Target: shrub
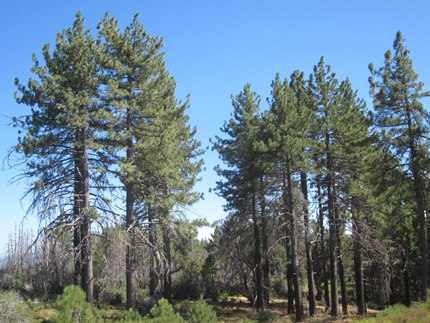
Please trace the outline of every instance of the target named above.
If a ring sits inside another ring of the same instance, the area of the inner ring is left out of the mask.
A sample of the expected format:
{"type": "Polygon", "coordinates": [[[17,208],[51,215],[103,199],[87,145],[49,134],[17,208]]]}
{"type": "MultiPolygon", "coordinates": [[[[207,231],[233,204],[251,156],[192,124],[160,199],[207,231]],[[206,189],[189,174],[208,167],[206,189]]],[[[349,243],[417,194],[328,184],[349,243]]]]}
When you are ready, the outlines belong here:
{"type": "Polygon", "coordinates": [[[0,322],[5,323],[28,323],[32,322],[33,318],[29,306],[23,301],[18,292],[13,291],[9,291],[0,295],[0,322]]]}
{"type": "Polygon", "coordinates": [[[57,301],[53,303],[52,307],[57,311],[56,316],[55,314],[50,317],[50,322],[68,323],[72,323],[79,322],[83,323],[86,322],[90,323],[94,321],[93,316],[92,309],[90,304],[86,302],[86,296],[84,291],[79,287],[74,285],[70,285],[64,289],[63,295],[58,296],[57,301]]]}
{"type": "Polygon", "coordinates": [[[276,296],[281,297],[286,297],[288,294],[286,280],[283,279],[278,277],[279,278],[275,278],[271,283],[271,287],[276,296]]]}
{"type": "Polygon", "coordinates": [[[136,297],[139,302],[144,302],[145,298],[147,298],[149,297],[149,293],[147,289],[143,288],[138,288],[136,292],[136,297]]]}
{"type": "Polygon", "coordinates": [[[174,308],[182,313],[187,313],[191,308],[192,303],[188,300],[186,299],[181,301],[177,304],[176,304],[174,308]]]}
{"type": "Polygon", "coordinates": [[[125,299],[125,290],[121,290],[118,288],[108,288],[103,294],[101,301],[101,302],[105,302],[111,305],[117,305],[122,304],[124,299],[125,299]]]}
{"type": "Polygon", "coordinates": [[[156,305],[151,309],[149,314],[144,318],[144,321],[148,321],[152,323],[184,323],[183,318],[179,314],[174,312],[172,305],[165,299],[163,298],[159,300],[158,305],[156,305]]]}
{"type": "Polygon", "coordinates": [[[188,322],[191,323],[216,323],[217,321],[216,313],[213,310],[211,306],[207,304],[205,300],[204,301],[203,296],[200,296],[200,300],[195,304],[193,305],[188,313],[188,322]]]}
{"type": "Polygon", "coordinates": [[[254,320],[256,320],[261,323],[267,323],[279,321],[280,317],[278,314],[272,312],[266,311],[260,309],[258,312],[254,313],[251,318],[254,320]]]}
{"type": "Polygon", "coordinates": [[[129,310],[125,312],[120,322],[124,323],[135,322],[143,322],[143,319],[139,313],[139,312],[134,311],[131,307],[129,310]]]}

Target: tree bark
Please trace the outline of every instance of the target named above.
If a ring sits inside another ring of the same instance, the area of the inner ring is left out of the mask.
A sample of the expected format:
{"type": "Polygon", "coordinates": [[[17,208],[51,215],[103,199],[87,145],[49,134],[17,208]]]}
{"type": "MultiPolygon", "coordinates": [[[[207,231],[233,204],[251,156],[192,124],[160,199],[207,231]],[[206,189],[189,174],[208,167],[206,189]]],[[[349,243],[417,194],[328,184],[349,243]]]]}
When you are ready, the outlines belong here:
{"type": "Polygon", "coordinates": [[[316,316],[316,308],[315,291],[313,261],[312,256],[311,243],[310,230],[308,210],[308,197],[307,182],[307,178],[306,174],[302,172],[301,175],[301,186],[303,197],[303,211],[304,217],[305,239],[305,243],[307,263],[307,276],[308,280],[309,300],[309,316],[316,316]]]}
{"type": "Polygon", "coordinates": [[[354,262],[355,282],[356,286],[357,308],[357,315],[365,315],[367,312],[365,300],[364,289],[364,284],[362,262],[362,256],[360,238],[360,230],[359,223],[357,219],[354,211],[353,210],[352,219],[352,232],[354,255],[354,262]]]}
{"type": "Polygon", "coordinates": [[[347,305],[346,290],[344,273],[343,258],[341,241],[340,236],[340,227],[341,223],[338,211],[337,201],[337,197],[335,189],[333,187],[333,199],[335,203],[334,208],[336,234],[337,248],[336,247],[337,253],[337,257],[339,273],[339,278],[341,287],[342,309],[343,315],[348,313],[347,305]]]}
{"type": "Polygon", "coordinates": [[[264,309],[263,286],[262,273],[261,264],[260,241],[260,236],[258,220],[257,197],[255,185],[255,181],[253,181],[252,186],[252,209],[251,209],[253,221],[254,235],[254,263],[256,275],[256,284],[257,284],[256,288],[257,292],[256,307],[257,310],[264,309]]]}
{"type": "Polygon", "coordinates": [[[170,242],[171,244],[170,235],[170,229],[169,224],[164,223],[163,226],[163,233],[164,255],[164,298],[169,301],[170,304],[172,304],[171,291],[171,249],[170,242]]]}
{"type": "Polygon", "coordinates": [[[410,307],[411,303],[412,304],[410,288],[409,274],[408,265],[406,259],[406,257],[404,257],[405,267],[403,273],[404,284],[405,292],[405,298],[404,300],[405,306],[410,307]]]}
{"type": "Polygon", "coordinates": [[[427,296],[427,290],[429,287],[429,265],[428,244],[424,202],[423,185],[422,176],[421,176],[417,158],[416,146],[412,126],[412,118],[408,103],[406,104],[407,120],[408,125],[409,143],[411,161],[411,165],[413,176],[414,187],[417,206],[417,213],[420,226],[421,255],[421,299],[426,302],[427,296]]]}
{"type": "Polygon", "coordinates": [[[291,259],[293,272],[294,292],[295,302],[296,318],[296,322],[302,322],[305,320],[302,299],[300,279],[299,265],[299,261],[297,253],[297,245],[296,220],[294,202],[293,195],[292,174],[291,165],[290,167],[291,160],[289,160],[287,174],[288,172],[288,197],[289,215],[291,231],[291,259]]]}
{"type": "Polygon", "coordinates": [[[287,269],[287,289],[288,293],[287,314],[294,314],[294,295],[293,270],[291,258],[291,250],[290,246],[291,236],[289,216],[288,197],[288,192],[287,175],[285,169],[283,172],[283,198],[285,217],[285,223],[286,245],[287,269]]]}
{"type": "Polygon", "coordinates": [[[155,254],[156,250],[155,249],[156,237],[155,226],[153,222],[153,212],[150,203],[148,203],[148,211],[149,233],[149,243],[151,244],[150,249],[150,283],[149,285],[150,289],[149,293],[151,297],[155,297],[156,283],[156,274],[155,270],[156,264],[155,254]]]}
{"type": "Polygon", "coordinates": [[[86,147],[83,147],[81,170],[82,178],[82,202],[83,222],[82,226],[83,254],[83,262],[82,266],[83,272],[83,288],[86,293],[87,297],[87,302],[94,306],[93,285],[93,273],[92,254],[91,231],[90,204],[89,184],[88,167],[88,158],[87,151],[86,147]]]}
{"type": "MultiPolygon", "coordinates": [[[[264,187],[262,187],[261,194],[261,210],[262,228],[263,250],[263,274],[264,300],[265,304],[269,304],[270,297],[269,293],[270,287],[270,279],[269,275],[270,271],[268,249],[267,226],[266,206],[266,202],[264,194],[264,187]]],[[[264,181],[261,177],[261,184],[264,185],[264,181]]]]}
{"type": "Polygon", "coordinates": [[[323,272],[324,290],[325,308],[326,313],[330,307],[330,300],[328,283],[327,264],[325,249],[325,235],[324,222],[324,218],[321,188],[321,184],[319,175],[318,174],[316,179],[317,185],[318,203],[319,213],[319,219],[318,219],[320,231],[320,244],[322,260],[323,272]]]}
{"type": "MultiPolygon", "coordinates": [[[[81,241],[81,187],[80,170],[79,166],[81,157],[77,148],[75,148],[74,157],[75,168],[74,171],[74,210],[73,208],[75,226],[74,224],[74,285],[82,287],[82,280],[81,241]]],[[[76,136],[76,141],[78,138],[78,133],[76,136]]]]}
{"type": "MultiPolygon", "coordinates": [[[[127,175],[126,192],[126,227],[128,238],[128,244],[126,250],[126,281],[127,297],[126,306],[127,310],[131,308],[136,312],[136,276],[135,253],[135,225],[134,202],[134,181],[130,178],[132,174],[128,173],[127,175]]],[[[132,164],[133,162],[133,142],[130,132],[127,141],[127,149],[126,153],[127,163],[132,164]]],[[[127,129],[129,133],[132,126],[132,111],[127,107],[127,129]]]]}
{"type": "Polygon", "coordinates": [[[328,131],[326,129],[326,136],[325,140],[326,148],[326,156],[327,174],[326,178],[327,182],[328,215],[329,219],[329,231],[330,253],[330,261],[331,283],[331,302],[332,300],[331,316],[335,317],[339,317],[338,290],[338,283],[336,253],[336,226],[333,208],[332,176],[332,164],[330,150],[329,151],[330,139],[328,131]]]}

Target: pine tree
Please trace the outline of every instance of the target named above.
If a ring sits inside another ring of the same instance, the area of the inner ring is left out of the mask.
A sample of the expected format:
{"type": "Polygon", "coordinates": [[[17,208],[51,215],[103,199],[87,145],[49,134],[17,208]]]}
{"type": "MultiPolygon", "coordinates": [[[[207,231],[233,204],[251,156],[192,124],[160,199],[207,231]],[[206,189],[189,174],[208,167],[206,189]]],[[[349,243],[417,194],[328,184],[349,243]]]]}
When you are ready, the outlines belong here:
{"type": "Polygon", "coordinates": [[[412,67],[412,61],[409,55],[409,51],[404,44],[405,40],[399,30],[393,43],[394,57],[389,49],[385,54],[384,66],[376,71],[371,63],[369,67],[372,75],[369,79],[372,92],[374,107],[376,111],[375,125],[381,129],[381,138],[393,151],[398,161],[398,167],[403,169],[413,180],[416,207],[416,216],[419,222],[420,230],[421,254],[421,297],[424,301],[427,297],[427,288],[429,288],[429,262],[426,221],[425,217],[426,201],[427,197],[423,172],[423,160],[428,154],[424,144],[429,132],[424,109],[420,99],[430,96],[430,91],[422,92],[423,82],[417,82],[418,76],[412,67]]]}
{"type": "Polygon", "coordinates": [[[260,229],[258,211],[258,180],[262,175],[262,170],[260,166],[257,151],[257,146],[261,132],[261,123],[259,113],[260,98],[255,92],[251,92],[250,84],[247,84],[239,95],[232,97],[232,102],[234,109],[232,119],[225,123],[221,131],[227,134],[231,138],[225,139],[216,137],[217,141],[214,144],[213,149],[217,150],[221,158],[228,168],[224,170],[217,166],[215,169],[219,175],[224,177],[226,181],[218,181],[216,189],[219,193],[227,202],[225,209],[237,211],[251,215],[253,225],[254,247],[254,263],[256,274],[256,287],[257,293],[256,304],[256,308],[260,309],[264,308],[263,290],[263,283],[261,267],[260,234],[260,229]]]}
{"type": "Polygon", "coordinates": [[[282,83],[278,74],[275,80],[272,84],[272,98],[269,121],[268,123],[269,127],[268,131],[271,135],[268,146],[271,146],[276,152],[276,161],[282,169],[284,181],[283,182],[283,202],[290,228],[291,248],[291,272],[294,283],[294,293],[296,312],[296,321],[300,322],[304,320],[304,316],[301,291],[301,280],[299,268],[297,233],[298,229],[297,224],[296,212],[297,204],[294,200],[294,192],[293,173],[300,169],[301,163],[304,159],[304,152],[310,141],[305,136],[305,132],[310,119],[311,112],[306,106],[298,104],[295,93],[286,80],[282,83]]]}
{"type": "Polygon", "coordinates": [[[203,162],[196,158],[203,153],[199,149],[200,143],[193,138],[197,130],[187,126],[188,118],[184,111],[190,106],[188,101],[183,104],[177,101],[175,97],[176,85],[173,78],[169,76],[163,60],[164,54],[160,51],[163,44],[162,38],[149,36],[139,22],[136,14],[131,25],[121,34],[118,28],[118,22],[107,14],[99,27],[99,36],[104,39],[103,45],[105,52],[102,65],[108,77],[105,84],[107,93],[103,100],[111,106],[117,119],[110,129],[111,137],[114,143],[112,155],[119,165],[118,174],[125,187],[126,195],[126,223],[129,241],[126,259],[127,267],[127,307],[136,309],[136,290],[135,237],[138,231],[134,207],[136,203],[149,203],[154,205],[153,209],[159,212],[158,220],[163,227],[163,237],[165,256],[165,296],[170,302],[170,229],[171,211],[174,205],[190,205],[200,198],[198,194],[191,192],[203,162]],[[125,156],[120,154],[125,150],[125,156]]]}
{"type": "MultiPolygon", "coordinates": [[[[310,230],[309,215],[308,186],[308,178],[305,167],[302,167],[300,174],[300,184],[303,197],[303,203],[302,210],[304,217],[305,240],[305,244],[307,264],[307,274],[309,297],[309,316],[316,316],[316,310],[315,288],[314,279],[314,271],[312,255],[310,230]]],[[[295,71],[291,76],[290,86],[295,94],[296,98],[296,102],[298,109],[310,111],[312,113],[314,108],[312,98],[307,87],[307,83],[304,79],[304,72],[295,71]]],[[[310,138],[309,127],[307,129],[303,126],[303,132],[300,136],[310,138]]],[[[309,147],[302,146],[302,152],[310,151],[309,147]]],[[[310,114],[306,114],[309,117],[307,125],[309,126],[310,114]]],[[[310,159],[305,157],[308,161],[310,159]]],[[[308,140],[307,145],[309,145],[308,140]]]]}
{"type": "MultiPolygon", "coordinates": [[[[87,295],[88,302],[93,303],[92,253],[91,248],[91,217],[94,215],[90,203],[91,186],[89,175],[97,183],[96,187],[104,186],[104,173],[99,171],[103,169],[105,161],[97,152],[101,146],[99,138],[102,136],[104,120],[109,119],[110,111],[99,106],[100,86],[99,78],[100,72],[97,62],[98,49],[89,33],[83,26],[84,20],[78,11],[73,27],[68,29],[57,35],[57,45],[51,54],[49,43],[42,48],[46,66],[41,67],[33,54],[34,66],[31,70],[39,77],[40,82],[30,79],[27,87],[20,85],[17,78],[15,82],[22,96],[16,95],[16,101],[33,107],[31,116],[15,119],[15,124],[26,132],[14,149],[25,156],[25,169],[21,176],[33,181],[33,185],[25,194],[34,196],[29,210],[35,210],[41,221],[49,220],[48,227],[63,226],[72,216],[75,229],[75,242],[76,282],[79,282],[79,246],[82,246],[83,279],[82,285],[87,295]],[[81,226],[82,243],[79,239],[79,226],[81,226]]],[[[95,206],[104,199],[96,199],[91,203],[95,206]]]]}
{"type": "Polygon", "coordinates": [[[334,132],[335,117],[337,112],[338,82],[331,70],[330,66],[326,66],[323,57],[319,61],[318,66],[314,66],[314,73],[310,80],[310,86],[313,92],[318,109],[315,128],[321,156],[324,160],[325,183],[327,188],[327,210],[329,221],[330,266],[331,282],[331,300],[332,306],[331,311],[331,315],[335,317],[339,316],[338,291],[338,268],[336,258],[336,224],[334,210],[334,197],[333,188],[334,180],[333,176],[334,170],[334,158],[336,154],[333,146],[334,140],[333,136],[334,132]]]}
{"type": "Polygon", "coordinates": [[[105,100],[114,110],[117,121],[112,124],[111,134],[115,150],[125,150],[125,156],[121,155],[115,156],[119,165],[119,175],[125,187],[126,195],[126,229],[128,233],[129,242],[127,246],[126,261],[127,309],[132,308],[136,311],[136,298],[135,227],[135,197],[136,183],[143,170],[135,166],[136,151],[140,145],[146,145],[145,138],[151,134],[151,117],[157,117],[157,110],[161,110],[162,104],[157,93],[161,88],[157,86],[164,75],[164,69],[163,54],[159,52],[163,44],[161,39],[151,37],[145,32],[136,15],[131,25],[121,34],[117,21],[106,14],[103,23],[99,23],[99,37],[104,39],[103,43],[105,55],[102,59],[102,65],[107,77],[105,82],[107,92],[105,100]]]}

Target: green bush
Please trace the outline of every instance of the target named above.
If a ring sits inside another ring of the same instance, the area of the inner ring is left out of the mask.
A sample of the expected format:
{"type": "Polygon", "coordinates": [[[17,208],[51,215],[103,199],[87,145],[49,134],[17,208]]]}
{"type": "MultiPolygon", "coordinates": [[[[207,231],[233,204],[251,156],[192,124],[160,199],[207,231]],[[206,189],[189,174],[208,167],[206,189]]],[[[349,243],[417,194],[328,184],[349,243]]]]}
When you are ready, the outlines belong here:
{"type": "Polygon", "coordinates": [[[5,323],[29,323],[33,321],[33,318],[30,307],[23,301],[18,292],[13,291],[9,291],[0,295],[0,322],[5,323]]]}
{"type": "Polygon", "coordinates": [[[125,290],[121,290],[118,288],[109,288],[104,292],[102,300],[102,302],[106,302],[111,305],[117,305],[122,304],[124,300],[126,297],[126,292],[125,290]]]}
{"type": "Polygon", "coordinates": [[[74,285],[70,285],[64,289],[63,295],[58,296],[57,301],[53,303],[52,307],[58,312],[50,317],[50,322],[69,323],[73,323],[80,322],[82,323],[87,322],[89,323],[94,322],[92,309],[90,304],[86,302],[86,296],[84,291],[79,287],[74,285]]]}
{"type": "Polygon", "coordinates": [[[150,314],[147,315],[144,319],[145,322],[158,323],[184,323],[183,318],[179,314],[174,312],[172,305],[165,299],[163,298],[159,300],[158,305],[156,305],[150,310],[150,314]]]}
{"type": "Polygon", "coordinates": [[[258,312],[253,314],[251,318],[254,320],[256,320],[261,323],[267,323],[279,321],[280,317],[278,314],[272,312],[266,311],[260,309],[258,312]]]}
{"type": "Polygon", "coordinates": [[[388,307],[382,311],[374,318],[370,318],[366,320],[354,320],[354,322],[367,323],[393,323],[397,322],[410,323],[421,323],[428,323],[430,315],[429,307],[430,303],[422,303],[418,305],[414,305],[409,308],[401,304],[397,304],[388,307]]]}
{"type": "Polygon", "coordinates": [[[143,319],[139,312],[134,311],[131,307],[129,310],[125,312],[120,322],[124,323],[137,322],[143,322],[143,319]]]}
{"type": "Polygon", "coordinates": [[[207,304],[205,300],[204,301],[203,296],[201,296],[199,302],[193,305],[192,305],[190,310],[188,313],[188,322],[191,323],[216,323],[217,321],[216,313],[213,310],[211,306],[207,304]]]}
{"type": "Polygon", "coordinates": [[[179,303],[175,305],[175,309],[181,312],[182,313],[186,313],[190,310],[192,303],[188,300],[186,299],[179,302],[179,303]]]}
{"type": "Polygon", "coordinates": [[[286,280],[281,278],[275,278],[271,283],[271,287],[276,296],[281,297],[287,297],[288,295],[286,280]]]}
{"type": "Polygon", "coordinates": [[[145,299],[149,297],[149,293],[147,289],[145,288],[138,288],[136,292],[136,297],[139,302],[143,303],[145,299]]]}

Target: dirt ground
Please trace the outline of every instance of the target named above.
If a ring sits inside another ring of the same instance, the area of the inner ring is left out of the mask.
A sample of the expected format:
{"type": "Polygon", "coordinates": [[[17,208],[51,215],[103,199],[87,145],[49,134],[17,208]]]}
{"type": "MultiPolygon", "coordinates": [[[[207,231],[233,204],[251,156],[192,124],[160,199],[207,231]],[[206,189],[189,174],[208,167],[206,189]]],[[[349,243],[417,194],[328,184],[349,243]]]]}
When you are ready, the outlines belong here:
{"type": "MultiPolygon", "coordinates": [[[[216,311],[220,322],[236,322],[245,318],[250,318],[253,312],[253,309],[249,307],[249,304],[246,298],[242,297],[231,297],[226,301],[221,301],[216,303],[208,302],[216,311]]],[[[350,305],[348,308],[348,315],[342,315],[338,318],[334,318],[324,312],[324,307],[321,306],[317,306],[317,317],[307,317],[307,322],[334,322],[338,323],[343,322],[353,322],[354,319],[366,318],[375,316],[380,311],[367,309],[368,315],[357,317],[357,310],[355,306],[350,305]]],[[[277,313],[281,317],[281,321],[286,322],[294,322],[294,315],[287,315],[287,301],[282,299],[276,299],[271,301],[270,303],[266,308],[266,310],[277,313]]],[[[306,313],[306,306],[305,311],[306,313]]]]}

